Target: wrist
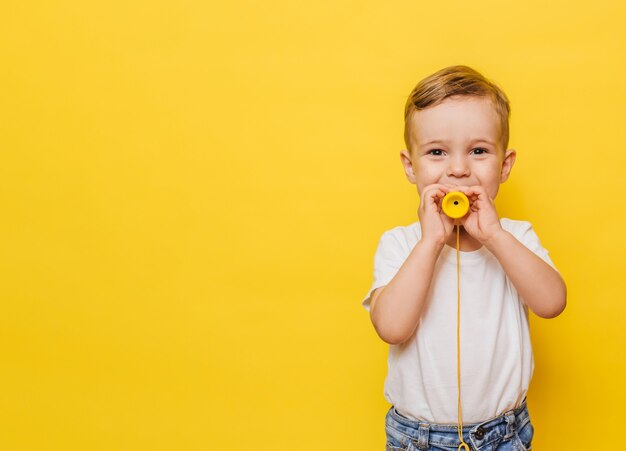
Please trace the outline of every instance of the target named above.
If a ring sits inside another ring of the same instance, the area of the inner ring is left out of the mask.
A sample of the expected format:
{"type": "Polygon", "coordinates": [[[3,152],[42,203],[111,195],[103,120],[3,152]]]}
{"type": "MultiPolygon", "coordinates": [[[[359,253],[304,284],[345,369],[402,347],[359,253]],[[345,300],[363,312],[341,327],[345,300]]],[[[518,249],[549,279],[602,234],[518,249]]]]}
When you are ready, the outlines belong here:
{"type": "Polygon", "coordinates": [[[505,230],[501,228],[496,232],[491,235],[487,240],[483,241],[483,245],[485,245],[489,251],[493,253],[500,247],[502,243],[506,241],[512,235],[505,230]]]}
{"type": "Polygon", "coordinates": [[[437,254],[439,254],[443,248],[445,244],[445,240],[438,240],[434,238],[429,238],[423,237],[418,243],[419,246],[424,248],[437,254]]]}

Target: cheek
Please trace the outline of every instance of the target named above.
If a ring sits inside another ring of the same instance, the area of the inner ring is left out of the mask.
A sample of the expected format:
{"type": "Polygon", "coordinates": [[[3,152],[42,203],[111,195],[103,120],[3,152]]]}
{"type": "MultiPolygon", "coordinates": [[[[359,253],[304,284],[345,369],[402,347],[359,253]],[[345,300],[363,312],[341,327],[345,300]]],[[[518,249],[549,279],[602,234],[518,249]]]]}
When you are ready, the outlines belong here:
{"type": "Polygon", "coordinates": [[[488,165],[478,166],[474,168],[475,174],[482,180],[490,183],[495,181],[498,182],[500,181],[500,171],[501,171],[500,167],[497,163],[493,163],[488,165]]]}
{"type": "Polygon", "coordinates": [[[481,186],[485,188],[488,194],[493,199],[497,193],[499,189],[500,181],[500,169],[497,167],[490,167],[488,168],[483,168],[486,169],[479,174],[477,174],[481,186]]]}
{"type": "Polygon", "coordinates": [[[434,165],[420,165],[417,169],[417,174],[416,172],[417,177],[425,182],[425,184],[429,184],[433,183],[439,179],[441,175],[442,171],[438,166],[434,165]]]}

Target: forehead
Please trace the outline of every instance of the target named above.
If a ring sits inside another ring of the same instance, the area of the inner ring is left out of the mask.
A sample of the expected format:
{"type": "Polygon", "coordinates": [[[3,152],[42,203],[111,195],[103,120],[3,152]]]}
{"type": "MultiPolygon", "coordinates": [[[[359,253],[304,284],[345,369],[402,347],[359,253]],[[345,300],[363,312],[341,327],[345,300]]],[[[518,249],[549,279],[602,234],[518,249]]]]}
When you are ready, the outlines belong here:
{"type": "Polygon", "coordinates": [[[413,112],[409,120],[411,142],[420,146],[434,140],[449,141],[457,143],[463,143],[480,139],[499,144],[501,135],[500,124],[500,119],[490,99],[486,97],[466,96],[449,97],[437,105],[413,112]]]}

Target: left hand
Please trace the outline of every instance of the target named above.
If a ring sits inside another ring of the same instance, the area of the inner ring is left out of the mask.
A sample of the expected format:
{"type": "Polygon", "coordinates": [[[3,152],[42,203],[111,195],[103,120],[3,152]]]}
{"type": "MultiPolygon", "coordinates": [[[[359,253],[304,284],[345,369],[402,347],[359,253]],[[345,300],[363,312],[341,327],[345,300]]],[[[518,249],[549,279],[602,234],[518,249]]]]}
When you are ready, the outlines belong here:
{"type": "Polygon", "coordinates": [[[454,187],[459,191],[463,192],[468,198],[470,202],[470,209],[466,215],[458,220],[459,222],[470,235],[482,243],[484,243],[503,230],[493,201],[482,186],[475,185],[470,187],[460,186],[454,187]]]}

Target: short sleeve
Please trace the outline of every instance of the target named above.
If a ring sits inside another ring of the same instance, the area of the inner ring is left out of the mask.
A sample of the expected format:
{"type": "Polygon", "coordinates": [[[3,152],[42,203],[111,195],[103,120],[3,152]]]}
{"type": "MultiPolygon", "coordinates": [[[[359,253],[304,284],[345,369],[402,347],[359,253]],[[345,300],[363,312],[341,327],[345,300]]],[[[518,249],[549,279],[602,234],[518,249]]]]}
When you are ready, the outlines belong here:
{"type": "Polygon", "coordinates": [[[516,238],[529,249],[547,263],[553,268],[558,271],[556,267],[550,258],[548,252],[541,244],[538,236],[530,223],[525,221],[520,223],[520,227],[516,232],[516,238]]]}
{"type": "Polygon", "coordinates": [[[406,256],[400,243],[392,231],[385,231],[380,239],[374,258],[373,283],[367,294],[361,304],[368,312],[370,308],[370,295],[375,289],[388,284],[394,277],[405,260],[406,256]]]}

